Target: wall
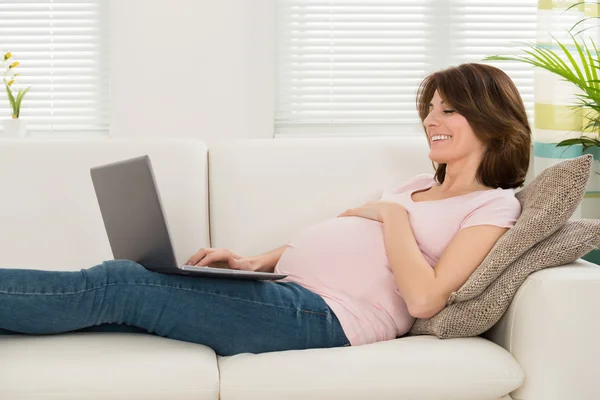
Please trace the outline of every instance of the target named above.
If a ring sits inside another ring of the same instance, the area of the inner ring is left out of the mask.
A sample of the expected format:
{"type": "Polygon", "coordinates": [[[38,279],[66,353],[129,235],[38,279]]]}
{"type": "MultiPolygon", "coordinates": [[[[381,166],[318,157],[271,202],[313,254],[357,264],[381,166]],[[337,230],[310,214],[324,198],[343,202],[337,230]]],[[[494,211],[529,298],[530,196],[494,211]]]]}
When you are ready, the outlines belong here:
{"type": "Polygon", "coordinates": [[[109,25],[111,108],[111,137],[199,137],[209,145],[223,139],[273,137],[274,71],[274,0],[110,0],[109,25]]]}

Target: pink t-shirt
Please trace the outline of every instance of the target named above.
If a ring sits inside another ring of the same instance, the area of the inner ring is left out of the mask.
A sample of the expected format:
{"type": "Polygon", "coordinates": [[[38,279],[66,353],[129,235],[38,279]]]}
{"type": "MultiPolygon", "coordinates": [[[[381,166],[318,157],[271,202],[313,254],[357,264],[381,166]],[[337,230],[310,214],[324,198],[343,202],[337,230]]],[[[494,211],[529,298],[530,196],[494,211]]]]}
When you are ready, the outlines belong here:
{"type": "MultiPolygon", "coordinates": [[[[414,323],[414,318],[410,315],[398,289],[386,253],[383,236],[382,223],[361,217],[333,217],[311,226],[299,233],[287,246],[275,268],[275,272],[289,275],[280,281],[295,282],[322,296],[338,318],[347,337],[352,346],[393,339],[408,332],[414,323]]],[[[416,241],[427,262],[434,267],[455,234],[462,228],[484,224],[511,228],[521,214],[521,207],[513,189],[500,188],[475,192],[442,200],[414,202],[411,197],[412,192],[428,188],[435,184],[433,173],[417,175],[400,186],[383,192],[380,201],[396,201],[406,208],[416,241]]]]}

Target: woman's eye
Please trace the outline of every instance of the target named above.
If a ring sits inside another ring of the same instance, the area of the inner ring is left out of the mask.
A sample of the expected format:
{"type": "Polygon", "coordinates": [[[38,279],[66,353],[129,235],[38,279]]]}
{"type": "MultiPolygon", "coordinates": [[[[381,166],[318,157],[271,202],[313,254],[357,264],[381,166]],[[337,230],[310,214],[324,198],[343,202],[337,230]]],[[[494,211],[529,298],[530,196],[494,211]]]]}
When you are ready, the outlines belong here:
{"type": "Polygon", "coordinates": [[[456,111],[454,110],[444,110],[444,113],[449,114],[453,113],[456,111]]]}

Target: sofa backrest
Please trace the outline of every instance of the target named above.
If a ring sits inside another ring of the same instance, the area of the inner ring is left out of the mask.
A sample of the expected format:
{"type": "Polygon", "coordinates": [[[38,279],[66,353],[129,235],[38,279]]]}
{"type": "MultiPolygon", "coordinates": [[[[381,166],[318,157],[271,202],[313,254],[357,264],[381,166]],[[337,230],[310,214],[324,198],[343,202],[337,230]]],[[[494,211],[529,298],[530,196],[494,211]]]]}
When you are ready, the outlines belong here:
{"type": "Polygon", "coordinates": [[[429,147],[424,137],[400,138],[379,138],[258,139],[227,141],[211,146],[209,155],[211,243],[212,247],[224,247],[242,255],[251,256],[260,254],[286,244],[302,229],[324,219],[337,215],[348,208],[357,207],[368,201],[377,201],[385,188],[394,187],[419,173],[435,172],[428,157],[429,147]]]}
{"type": "Polygon", "coordinates": [[[199,248],[209,246],[207,190],[207,149],[202,141],[191,139],[36,139],[0,139],[0,267],[14,267],[59,270],[75,270],[92,266],[113,258],[90,176],[90,167],[148,154],[151,161],[173,241],[178,262],[182,263],[199,248]]]}

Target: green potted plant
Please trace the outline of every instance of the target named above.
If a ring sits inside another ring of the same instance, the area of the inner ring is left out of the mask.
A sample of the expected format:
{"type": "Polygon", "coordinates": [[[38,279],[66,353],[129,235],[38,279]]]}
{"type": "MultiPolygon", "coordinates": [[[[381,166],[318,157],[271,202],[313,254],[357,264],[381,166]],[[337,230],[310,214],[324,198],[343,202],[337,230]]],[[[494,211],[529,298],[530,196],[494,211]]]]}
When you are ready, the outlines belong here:
{"type": "Polygon", "coordinates": [[[21,88],[15,94],[13,87],[19,74],[14,72],[20,63],[12,58],[11,51],[4,54],[0,53],[0,60],[2,63],[3,77],[3,81],[12,113],[12,118],[10,119],[4,120],[4,136],[11,137],[21,137],[26,135],[26,123],[20,119],[21,104],[24,97],[31,87],[25,89],[21,88]]]}
{"type": "MultiPolygon", "coordinates": [[[[600,141],[598,137],[600,130],[600,82],[598,78],[598,71],[600,67],[600,54],[592,38],[589,38],[593,47],[592,52],[583,39],[579,42],[571,32],[575,27],[587,19],[596,17],[588,17],[579,21],[568,30],[569,34],[577,51],[577,56],[573,57],[567,48],[551,35],[560,47],[569,62],[565,62],[556,52],[533,43],[525,42],[525,45],[531,50],[523,50],[528,56],[488,56],[483,60],[505,60],[523,62],[546,70],[561,77],[577,86],[584,93],[576,95],[581,101],[573,106],[574,112],[585,112],[584,119],[587,121],[582,128],[583,132],[592,133],[591,137],[583,134],[579,138],[567,139],[560,142],[555,147],[581,144],[584,152],[588,147],[600,147],[600,141]]],[[[566,11],[586,2],[579,2],[568,7],[566,11]]]]}
{"type": "MultiPolygon", "coordinates": [[[[574,112],[584,112],[584,122],[581,128],[583,133],[580,137],[560,141],[555,147],[582,145],[582,154],[589,147],[600,148],[600,82],[598,77],[600,66],[600,54],[592,38],[590,36],[591,46],[587,45],[583,39],[579,42],[575,37],[584,30],[579,31],[575,35],[571,34],[574,28],[586,20],[594,17],[588,17],[577,22],[568,31],[578,55],[573,56],[564,44],[560,43],[555,37],[551,35],[562,51],[557,53],[536,44],[526,43],[528,50],[523,50],[528,56],[493,56],[485,57],[484,60],[506,60],[522,62],[544,69],[563,78],[566,82],[570,82],[580,89],[583,93],[577,95],[579,103],[572,106],[574,112]],[[562,59],[559,54],[566,54],[566,60],[562,59]]],[[[600,265],[600,251],[593,250],[581,258],[600,265]]],[[[587,3],[579,2],[568,7],[565,11],[587,3]]]]}

